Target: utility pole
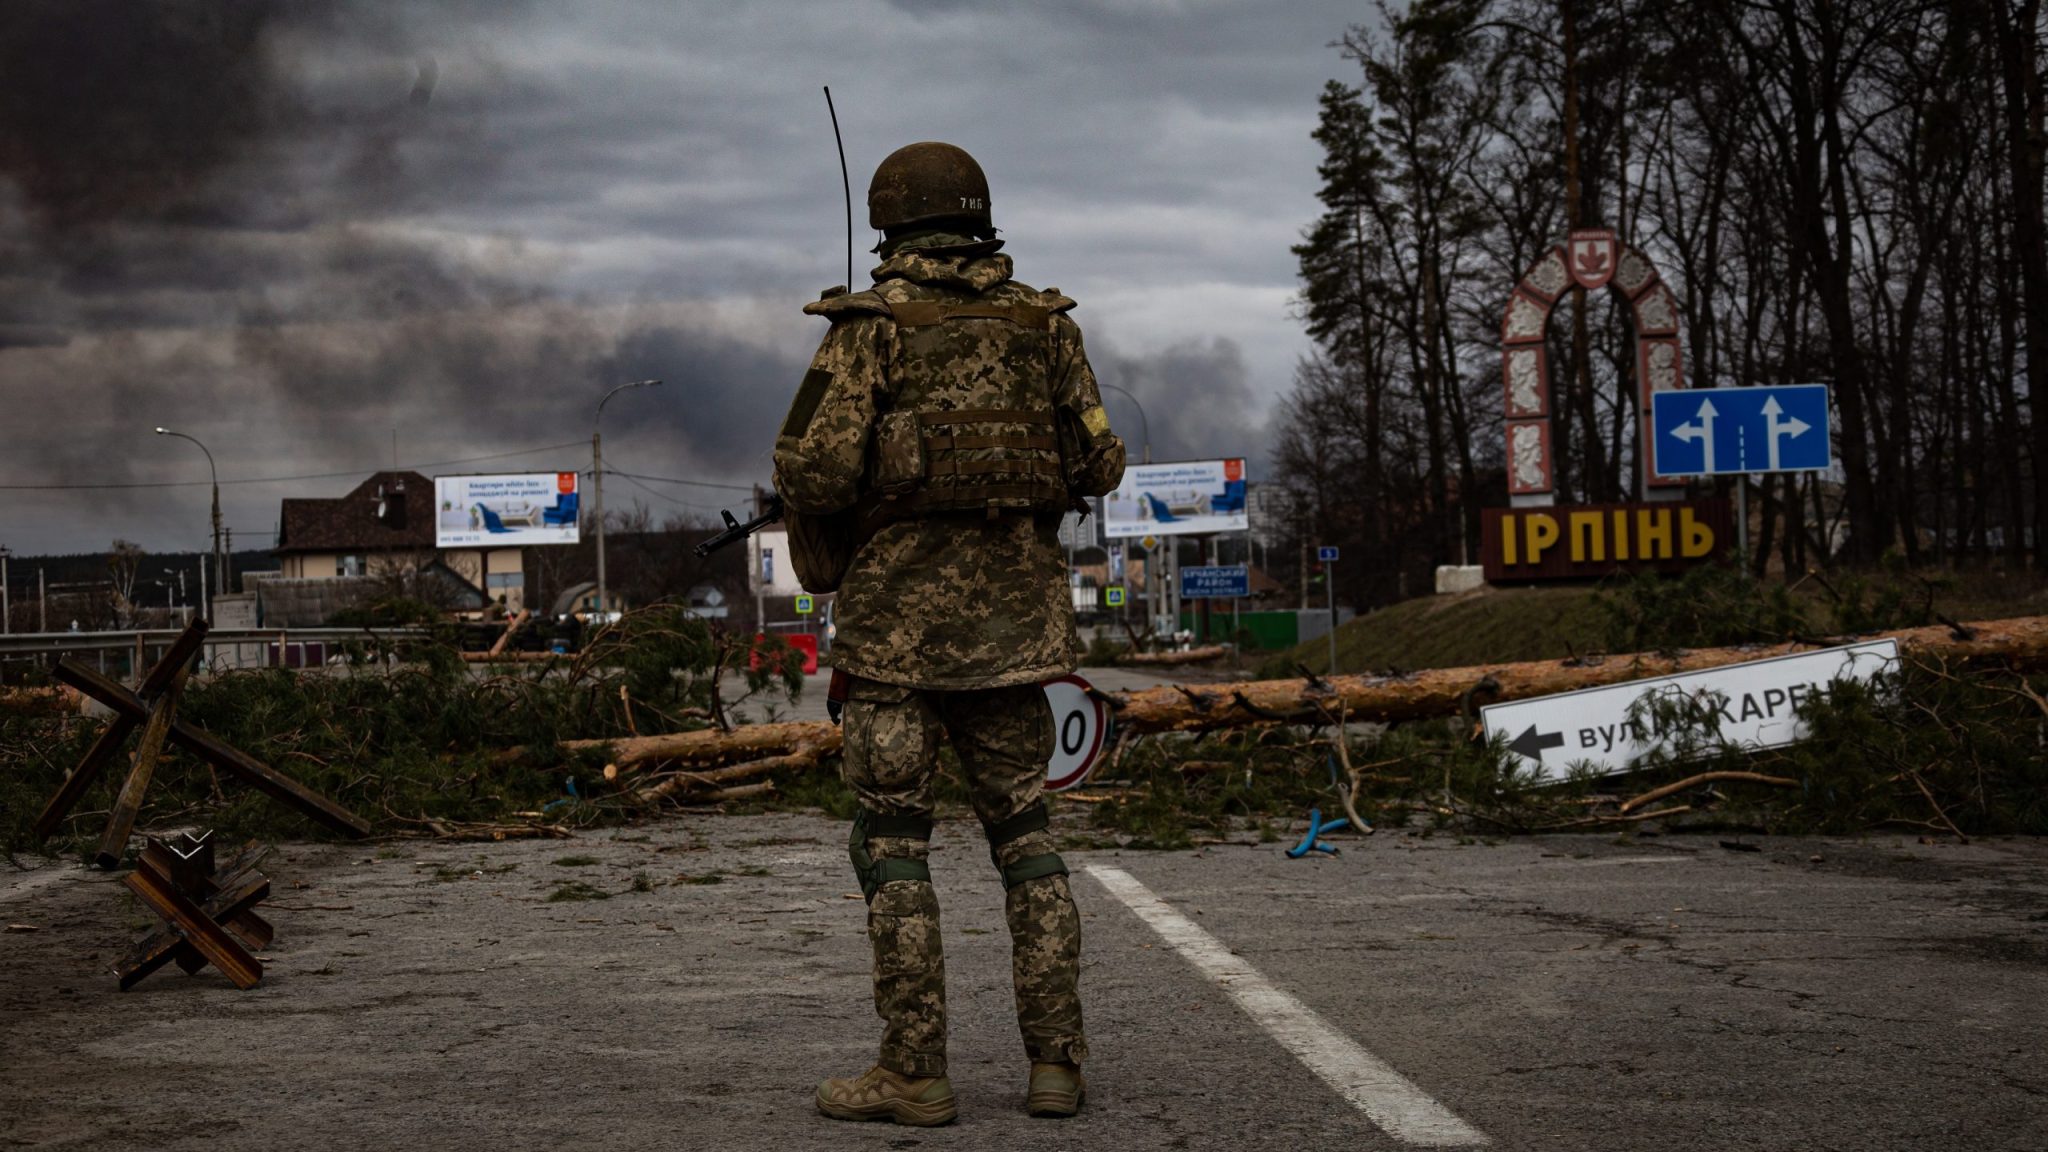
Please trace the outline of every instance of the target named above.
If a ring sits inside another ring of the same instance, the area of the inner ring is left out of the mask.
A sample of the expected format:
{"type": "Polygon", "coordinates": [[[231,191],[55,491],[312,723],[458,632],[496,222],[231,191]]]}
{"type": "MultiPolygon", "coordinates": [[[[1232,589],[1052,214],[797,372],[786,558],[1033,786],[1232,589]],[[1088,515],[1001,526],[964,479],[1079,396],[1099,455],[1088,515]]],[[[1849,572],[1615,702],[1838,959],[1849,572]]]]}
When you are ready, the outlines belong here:
{"type": "Polygon", "coordinates": [[[12,552],[4,547],[0,547],[0,634],[11,634],[11,605],[9,599],[10,594],[7,567],[7,562],[12,552]]]}
{"type": "Polygon", "coordinates": [[[605,518],[603,506],[603,469],[601,449],[601,417],[605,404],[620,391],[644,387],[658,386],[663,382],[657,378],[624,384],[614,387],[600,400],[593,423],[593,478],[595,493],[595,511],[597,523],[597,612],[602,623],[604,615],[608,610],[605,548],[605,518]]]}
{"type": "MultiPolygon", "coordinates": [[[[763,548],[760,542],[760,534],[756,533],[748,538],[751,563],[750,582],[755,591],[756,607],[756,634],[765,635],[768,629],[765,614],[766,577],[761,560],[763,548]]],[[[754,485],[754,515],[761,515],[765,501],[760,485],[754,485]]]]}
{"type": "Polygon", "coordinates": [[[48,632],[47,619],[47,592],[44,569],[38,566],[39,632],[48,632]]]}

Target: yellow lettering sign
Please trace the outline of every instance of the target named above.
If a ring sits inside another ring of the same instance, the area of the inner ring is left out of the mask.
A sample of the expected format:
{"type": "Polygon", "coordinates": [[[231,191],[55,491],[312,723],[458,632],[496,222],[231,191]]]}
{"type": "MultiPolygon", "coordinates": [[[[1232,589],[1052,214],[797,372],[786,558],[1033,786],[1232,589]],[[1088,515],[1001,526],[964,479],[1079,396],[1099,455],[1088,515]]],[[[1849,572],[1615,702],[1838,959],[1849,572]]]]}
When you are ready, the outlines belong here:
{"type": "Polygon", "coordinates": [[[1639,509],[1636,514],[1637,560],[1672,559],[1674,540],[1674,526],[1670,508],[1658,509],[1639,509]]]}
{"type": "Polygon", "coordinates": [[[1573,564],[1606,561],[1605,533],[1603,517],[1596,511],[1575,511],[1568,514],[1570,558],[1573,564]]]}
{"type": "Polygon", "coordinates": [[[1703,558],[1712,552],[1715,544],[1715,535],[1711,526],[1697,519],[1695,509],[1689,506],[1680,509],[1680,555],[1685,559],[1703,558]]]}
{"type": "Polygon", "coordinates": [[[1500,541],[1504,566],[1513,566],[1519,564],[1516,517],[1512,513],[1503,515],[1500,519],[1500,541]]]}
{"type": "Polygon", "coordinates": [[[1555,517],[1547,513],[1532,513],[1527,515],[1527,532],[1526,541],[1527,563],[1534,565],[1541,563],[1542,553],[1558,541],[1560,534],[1560,527],[1555,517]]]}

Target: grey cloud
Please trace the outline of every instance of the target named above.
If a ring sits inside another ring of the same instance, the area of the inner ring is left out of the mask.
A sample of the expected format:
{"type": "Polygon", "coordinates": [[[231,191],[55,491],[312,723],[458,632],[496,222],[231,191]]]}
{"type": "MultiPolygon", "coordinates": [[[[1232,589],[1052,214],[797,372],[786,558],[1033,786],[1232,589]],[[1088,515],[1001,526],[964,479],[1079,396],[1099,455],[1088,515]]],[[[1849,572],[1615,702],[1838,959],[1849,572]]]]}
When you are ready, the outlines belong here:
{"type": "Polygon", "coordinates": [[[1141,435],[1149,429],[1154,460],[1247,457],[1259,469],[1265,459],[1267,431],[1258,400],[1249,385],[1246,366],[1237,343],[1225,338],[1198,339],[1146,356],[1105,355],[1099,340],[1090,360],[1100,380],[1135,395],[1144,415],[1134,420],[1126,398],[1111,392],[1104,398],[1115,425],[1136,458],[1142,447],[1141,435]]]}
{"type": "MultiPolygon", "coordinates": [[[[1335,0],[1277,7],[1249,0],[1085,0],[1011,8],[945,3],[536,5],[488,0],[420,5],[388,0],[247,0],[223,7],[158,0],[15,0],[0,13],[0,368],[0,483],[190,480],[195,454],[146,436],[151,424],[183,422],[215,448],[225,478],[384,467],[397,425],[402,464],[588,438],[589,409],[608,382],[661,375],[669,387],[606,410],[607,446],[636,471],[745,483],[766,478],[768,441],[821,328],[796,309],[845,273],[838,162],[818,85],[834,86],[857,200],[879,158],[912,138],[954,139],[983,158],[1021,275],[1080,297],[1099,372],[1144,399],[1158,455],[1260,454],[1266,404],[1284,390],[1302,342],[1279,301],[1294,283],[1288,244],[1313,211],[1315,92],[1346,68],[1326,46],[1358,12],[1335,0]]],[[[41,494],[0,511],[0,543],[20,548],[99,547],[112,535],[191,542],[192,489],[41,494]]],[[[338,480],[224,489],[231,521],[251,531],[274,521],[279,497],[342,491],[338,480]]],[[[576,449],[506,466],[577,467],[576,449]]],[[[858,226],[859,276],[873,237],[858,226]]]]}

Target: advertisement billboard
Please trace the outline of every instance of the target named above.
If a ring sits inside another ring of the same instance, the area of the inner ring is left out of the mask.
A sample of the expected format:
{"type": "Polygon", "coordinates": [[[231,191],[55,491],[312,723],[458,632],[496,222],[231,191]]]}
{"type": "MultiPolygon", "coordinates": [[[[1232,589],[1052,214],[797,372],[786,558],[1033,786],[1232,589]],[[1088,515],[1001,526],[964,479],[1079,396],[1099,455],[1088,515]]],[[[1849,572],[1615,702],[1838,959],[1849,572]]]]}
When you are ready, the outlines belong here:
{"type": "Polygon", "coordinates": [[[1147,536],[1242,532],[1248,529],[1244,459],[1234,459],[1127,465],[1121,485],[1103,500],[1103,524],[1108,538],[1138,538],[1147,536]]]}
{"type": "Polygon", "coordinates": [[[577,472],[524,474],[463,475],[435,477],[436,548],[495,547],[576,543],[579,538],[580,497],[577,472]]]}

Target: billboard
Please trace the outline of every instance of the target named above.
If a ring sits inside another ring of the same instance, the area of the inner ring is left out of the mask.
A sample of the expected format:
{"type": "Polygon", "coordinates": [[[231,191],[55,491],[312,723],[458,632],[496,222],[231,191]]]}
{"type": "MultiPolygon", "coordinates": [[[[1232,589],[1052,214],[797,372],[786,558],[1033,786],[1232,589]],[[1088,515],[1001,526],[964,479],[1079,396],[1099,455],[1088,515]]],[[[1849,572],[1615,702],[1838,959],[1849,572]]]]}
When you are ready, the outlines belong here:
{"type": "Polygon", "coordinates": [[[436,548],[497,547],[576,543],[579,538],[580,496],[576,471],[527,474],[464,475],[435,477],[436,548]]]}
{"type": "Polygon", "coordinates": [[[1107,536],[1113,539],[1149,536],[1241,532],[1248,530],[1244,459],[1232,459],[1151,464],[1127,464],[1121,485],[1103,500],[1103,523],[1107,536]]]}

